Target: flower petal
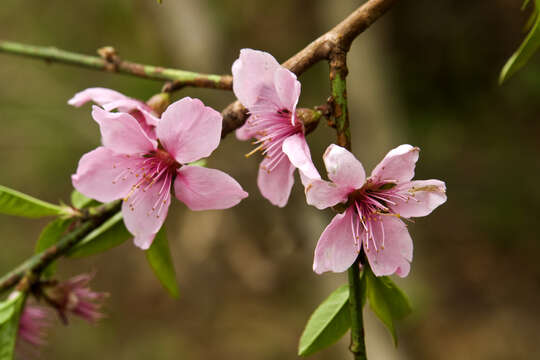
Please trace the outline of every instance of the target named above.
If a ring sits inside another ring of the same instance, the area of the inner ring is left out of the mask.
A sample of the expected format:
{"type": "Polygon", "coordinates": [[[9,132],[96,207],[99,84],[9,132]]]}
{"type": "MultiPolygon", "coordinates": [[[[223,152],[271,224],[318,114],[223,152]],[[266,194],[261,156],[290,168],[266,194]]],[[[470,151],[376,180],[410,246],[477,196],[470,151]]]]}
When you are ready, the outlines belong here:
{"type": "Polygon", "coordinates": [[[297,81],[296,75],[287,69],[281,66],[274,72],[274,85],[282,108],[287,109],[293,114],[292,118],[292,124],[295,125],[295,110],[297,105],[301,90],[301,85],[299,81],[297,81]]]}
{"type": "Polygon", "coordinates": [[[410,198],[405,201],[400,201],[395,205],[391,206],[392,211],[406,218],[413,217],[419,217],[428,215],[436,208],[445,202],[447,198],[446,193],[446,188],[445,183],[439,180],[416,180],[402,185],[405,191],[404,194],[410,198]]]}
{"type": "Polygon", "coordinates": [[[134,117],[126,113],[112,113],[104,110],[97,106],[93,106],[92,116],[96,122],[100,125],[100,129],[102,136],[102,141],[104,146],[118,153],[125,154],[135,154],[146,153],[156,149],[157,145],[156,141],[149,138],[134,117]]]}
{"type": "Polygon", "coordinates": [[[320,274],[327,271],[338,272],[344,272],[352,265],[358,256],[358,252],[354,240],[351,224],[354,214],[354,210],[348,208],[344,213],[336,215],[321,235],[318,241],[315,251],[313,267],[314,272],[320,274]]]}
{"type": "Polygon", "coordinates": [[[262,195],[274,205],[280,207],[284,207],[288,201],[294,181],[293,175],[295,168],[285,155],[280,161],[278,165],[270,171],[267,170],[271,159],[265,158],[261,163],[259,169],[257,183],[262,195]]]}
{"type": "Polygon", "coordinates": [[[363,243],[363,247],[369,261],[371,268],[376,276],[385,276],[395,274],[401,277],[407,276],[410,269],[410,262],[412,261],[413,247],[413,243],[406,226],[399,218],[389,215],[380,215],[377,221],[373,221],[373,238],[376,243],[376,249],[373,245],[373,240],[369,240],[370,244],[363,243]]]}
{"type": "Polygon", "coordinates": [[[178,174],[174,183],[175,195],[179,200],[183,202],[192,210],[226,209],[237,205],[240,201],[248,196],[237,181],[227,174],[219,170],[206,168],[197,166],[191,166],[185,165],[178,170],[178,174]]]}
{"type": "Polygon", "coordinates": [[[149,249],[157,233],[152,233],[154,234],[142,234],[135,236],[133,240],[135,245],[140,248],[140,249],[145,250],[149,249]]]}
{"type": "Polygon", "coordinates": [[[259,100],[259,96],[264,89],[272,91],[271,92],[277,98],[273,100],[279,100],[278,96],[275,92],[274,80],[275,72],[280,66],[274,57],[268,53],[261,51],[250,49],[241,49],[239,58],[234,62],[232,67],[233,81],[233,91],[236,96],[245,107],[249,109],[259,100]]]}
{"type": "Polygon", "coordinates": [[[79,162],[76,174],[72,175],[72,182],[74,187],[81,193],[89,197],[102,202],[109,202],[113,200],[122,198],[128,194],[131,188],[137,181],[135,177],[130,175],[129,169],[135,169],[138,159],[124,155],[117,154],[105,147],[98,147],[98,148],[82,156],[79,162]]]}
{"type": "Polygon", "coordinates": [[[347,187],[351,190],[361,188],[365,182],[365,172],[361,163],[356,159],[354,155],[344,148],[334,144],[330,144],[323,155],[323,159],[328,173],[328,177],[334,182],[342,187],[347,187]]]}
{"type": "Polygon", "coordinates": [[[170,177],[161,179],[152,185],[143,184],[125,200],[123,201],[122,208],[123,219],[126,227],[135,237],[134,241],[137,246],[143,249],[147,249],[151,245],[153,238],[161,227],[167,215],[170,204],[171,197],[170,190],[170,177]]]}
{"type": "Polygon", "coordinates": [[[308,183],[305,189],[306,199],[308,204],[314,206],[320,210],[327,208],[346,201],[350,190],[346,187],[341,187],[334,183],[318,179],[315,179],[308,183]]]}
{"type": "Polygon", "coordinates": [[[109,89],[97,87],[94,88],[89,88],[75,94],[68,102],[68,104],[77,107],[79,107],[88,102],[92,101],[100,105],[103,105],[110,102],[129,98],[116,91],[109,89]]]}
{"type": "Polygon", "coordinates": [[[111,111],[116,109],[120,112],[127,112],[132,115],[136,115],[133,113],[140,113],[142,117],[148,125],[156,126],[159,120],[159,118],[154,115],[152,109],[145,103],[139,100],[134,99],[125,97],[127,98],[117,100],[103,104],[102,108],[107,111],[111,111]]]}
{"type": "Polygon", "coordinates": [[[398,183],[409,181],[413,178],[416,162],[419,156],[419,148],[406,144],[393,148],[374,169],[371,174],[371,178],[376,182],[387,180],[392,180],[398,183]]]}
{"type": "Polygon", "coordinates": [[[208,156],[216,149],[219,144],[221,138],[222,120],[221,114],[213,109],[205,106],[200,100],[186,97],[169,106],[162,115],[161,119],[156,128],[156,132],[157,136],[166,150],[179,162],[183,164],[195,161],[208,156]]]}
{"type": "Polygon", "coordinates": [[[288,137],[284,141],[282,147],[283,152],[287,155],[291,163],[302,172],[306,177],[313,179],[320,179],[320,176],[312,161],[309,147],[305,139],[305,137],[302,133],[298,133],[288,137]]]}
{"type": "Polygon", "coordinates": [[[251,118],[250,116],[243,125],[235,131],[235,132],[237,139],[243,141],[251,139],[256,137],[256,132],[250,122],[251,118]]]}

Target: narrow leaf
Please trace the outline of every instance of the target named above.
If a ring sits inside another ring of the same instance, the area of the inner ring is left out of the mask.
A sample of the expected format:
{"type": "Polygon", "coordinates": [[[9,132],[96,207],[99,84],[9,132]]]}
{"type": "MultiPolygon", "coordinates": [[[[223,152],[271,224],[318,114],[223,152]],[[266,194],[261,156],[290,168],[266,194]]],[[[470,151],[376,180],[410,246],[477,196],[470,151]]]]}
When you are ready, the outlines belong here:
{"type": "Polygon", "coordinates": [[[122,215],[120,211],[106,221],[99,227],[90,233],[76,246],[68,253],[69,256],[76,257],[82,257],[97,254],[105,251],[117,246],[132,237],[126,228],[122,220],[122,215]]]}
{"type": "Polygon", "coordinates": [[[80,209],[87,207],[93,203],[97,204],[100,202],[97,202],[97,201],[87,197],[81,193],[76,190],[74,190],[71,194],[71,203],[75,208],[80,209]]]}
{"type": "Polygon", "coordinates": [[[146,252],[146,256],[155,274],[162,284],[175,299],[179,296],[179,291],[177,283],[175,271],[166,235],[166,232],[163,226],[156,236],[151,246],[146,252]]]}
{"type": "Polygon", "coordinates": [[[537,13],[538,9],[540,6],[540,0],[535,0],[535,4],[536,8],[532,16],[535,17],[534,23],[531,29],[525,39],[516,51],[509,59],[503,67],[499,79],[499,83],[501,84],[525,65],[538,49],[540,46],[540,18],[537,13]]]}
{"type": "Polygon", "coordinates": [[[0,213],[11,215],[27,217],[32,218],[36,218],[48,216],[59,215],[63,213],[62,208],[56,205],[48,203],[4,186],[0,185],[0,213]]]}
{"type": "Polygon", "coordinates": [[[343,285],[332,293],[313,313],[308,321],[300,340],[299,345],[298,354],[302,356],[310,355],[336,342],[347,332],[351,325],[350,313],[348,304],[349,294],[349,285],[343,285]]]}
{"type": "Polygon", "coordinates": [[[9,300],[7,300],[11,309],[11,315],[4,320],[0,325],[0,360],[12,360],[14,357],[14,352],[19,322],[20,315],[24,302],[25,295],[21,293],[16,293],[17,295],[9,300]]]}
{"type": "Polygon", "coordinates": [[[394,343],[397,347],[397,335],[395,325],[396,320],[401,319],[410,314],[412,310],[409,302],[406,296],[389,277],[376,277],[367,266],[364,271],[366,280],[367,296],[370,306],[379,319],[383,322],[390,332],[394,341],[394,343]]]}
{"type": "Polygon", "coordinates": [[[15,296],[15,297],[10,298],[1,302],[0,303],[0,325],[1,325],[11,318],[13,314],[15,309],[13,305],[17,301],[18,297],[19,296],[15,296]]]}
{"type": "MultiPolygon", "coordinates": [[[[58,240],[66,231],[73,220],[71,219],[67,219],[57,218],[51,222],[45,227],[41,233],[35,248],[35,253],[39,253],[45,250],[55,244],[58,240]]],[[[54,273],[55,269],[55,262],[53,262],[44,270],[42,274],[46,277],[50,276],[54,273]]]]}

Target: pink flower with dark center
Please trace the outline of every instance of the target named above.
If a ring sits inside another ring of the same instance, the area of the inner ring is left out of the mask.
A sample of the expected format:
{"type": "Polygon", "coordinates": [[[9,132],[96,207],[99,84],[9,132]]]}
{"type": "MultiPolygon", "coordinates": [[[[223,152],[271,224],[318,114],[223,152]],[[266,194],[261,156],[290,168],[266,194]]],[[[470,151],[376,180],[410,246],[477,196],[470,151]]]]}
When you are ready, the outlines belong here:
{"type": "Polygon", "coordinates": [[[312,162],[309,148],[305,139],[305,131],[304,126],[295,115],[296,108],[300,93],[300,84],[293,73],[283,67],[269,53],[248,49],[242,49],[239,57],[232,66],[234,93],[240,101],[249,111],[250,115],[245,124],[235,132],[239,140],[245,140],[255,138],[258,145],[248,156],[257,151],[262,151],[264,158],[259,167],[258,180],[258,185],[262,195],[275,205],[282,207],[286,205],[294,182],[293,174],[296,167],[308,178],[321,178],[312,162]]]}
{"type": "Polygon", "coordinates": [[[151,137],[155,139],[155,128],[159,119],[151,108],[144,102],[136,99],[130,98],[116,91],[109,89],[96,87],[86,89],[74,95],[68,102],[68,104],[76,107],[80,107],[86,103],[91,101],[99,105],[107,111],[117,110],[119,112],[129,113],[137,120],[144,131],[151,137]]]}
{"type": "Polygon", "coordinates": [[[413,250],[412,240],[402,219],[425,216],[446,201],[446,184],[439,180],[412,180],[416,163],[419,155],[419,149],[410,145],[402,145],[390,151],[375,168],[367,180],[361,163],[348,150],[336,145],[329,145],[323,157],[331,182],[318,179],[311,180],[305,190],[308,204],[322,209],[342,203],[347,208],[344,212],[335,216],[322,234],[315,250],[313,269],[318,274],[328,271],[342,272],[348,269],[355,261],[362,248],[375,275],[379,276],[395,274],[403,278],[409,273],[413,250]]]}
{"type": "Polygon", "coordinates": [[[46,344],[46,339],[47,330],[51,325],[50,315],[44,308],[39,306],[26,304],[23,309],[19,321],[17,343],[17,354],[23,354],[29,352],[35,353],[38,349],[33,349],[33,351],[26,347],[25,344],[37,348],[46,344]]]}
{"type": "Polygon", "coordinates": [[[43,295],[48,302],[57,309],[59,315],[63,322],[67,324],[68,320],[68,313],[76,315],[89,322],[93,323],[104,317],[101,308],[104,300],[108,295],[107,293],[94,291],[89,287],[89,283],[92,279],[94,275],[86,274],[81,274],[59,284],[50,286],[43,289],[43,295]]]}
{"type": "Polygon", "coordinates": [[[189,163],[209,156],[217,147],[221,139],[222,118],[220,113],[206,106],[199,100],[186,97],[170,105],[163,114],[156,127],[156,138],[148,137],[134,117],[126,113],[111,113],[94,105],[92,115],[101,128],[103,146],[81,157],[76,174],[71,177],[75,188],[84,195],[102,202],[123,199],[122,212],[126,227],[135,237],[134,242],[140,248],[147,249],[164,222],[170,203],[172,186],[177,198],[193,210],[225,209],[236,205],[248,195],[234,179],[225,173],[218,170],[189,165],[189,163]]]}

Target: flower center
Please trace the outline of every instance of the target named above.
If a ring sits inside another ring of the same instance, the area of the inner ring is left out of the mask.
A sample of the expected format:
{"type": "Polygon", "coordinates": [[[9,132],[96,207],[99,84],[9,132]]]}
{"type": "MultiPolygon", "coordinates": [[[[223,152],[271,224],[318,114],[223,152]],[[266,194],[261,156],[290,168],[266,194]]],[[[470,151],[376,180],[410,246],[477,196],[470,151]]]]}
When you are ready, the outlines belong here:
{"type": "Polygon", "coordinates": [[[177,169],[182,166],[166,151],[162,149],[158,149],[143,156],[136,164],[134,168],[128,168],[118,177],[125,181],[130,176],[134,176],[136,179],[129,192],[123,199],[128,205],[130,210],[134,211],[135,207],[144,196],[145,193],[157,185],[159,190],[151,194],[153,203],[151,209],[148,213],[148,216],[155,216],[159,218],[170,196],[170,191],[177,169]]]}
{"type": "Polygon", "coordinates": [[[247,121],[251,131],[254,132],[257,139],[253,144],[259,144],[256,148],[245,156],[248,157],[260,150],[264,156],[271,160],[265,164],[265,168],[269,173],[278,165],[285,155],[282,150],[282,146],[285,139],[293,135],[303,131],[302,125],[298,120],[294,126],[291,122],[292,114],[289,109],[282,109],[268,113],[260,114],[260,109],[251,110],[251,116],[247,121]]]}
{"type": "Polygon", "coordinates": [[[392,205],[396,205],[396,201],[406,201],[409,197],[401,190],[397,187],[395,182],[389,181],[374,183],[369,179],[363,187],[352,192],[349,196],[348,204],[352,207],[355,214],[352,218],[351,223],[351,227],[357,249],[359,253],[363,242],[365,251],[369,252],[371,248],[378,252],[384,249],[385,243],[385,239],[384,224],[382,220],[382,216],[393,216],[400,217],[399,214],[393,212],[392,205]]]}

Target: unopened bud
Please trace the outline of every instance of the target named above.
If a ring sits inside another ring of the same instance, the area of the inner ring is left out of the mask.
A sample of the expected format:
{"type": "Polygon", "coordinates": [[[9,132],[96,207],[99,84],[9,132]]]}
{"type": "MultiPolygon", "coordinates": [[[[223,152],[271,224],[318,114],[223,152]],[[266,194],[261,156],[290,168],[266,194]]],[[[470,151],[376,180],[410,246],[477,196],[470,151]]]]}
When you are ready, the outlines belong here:
{"type": "Polygon", "coordinates": [[[313,131],[317,126],[322,115],[321,111],[310,109],[304,108],[296,109],[296,116],[299,121],[304,125],[305,133],[307,134],[313,131]]]}
{"type": "Polygon", "coordinates": [[[169,105],[170,103],[170,97],[169,93],[163,92],[157,94],[153,96],[146,102],[149,107],[159,116],[164,112],[169,105]]]}

